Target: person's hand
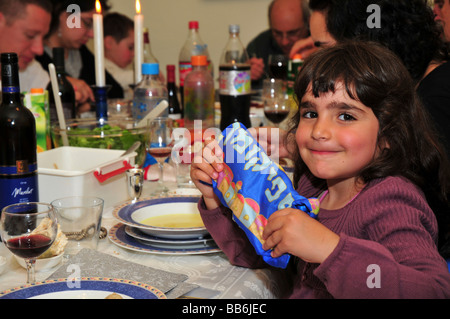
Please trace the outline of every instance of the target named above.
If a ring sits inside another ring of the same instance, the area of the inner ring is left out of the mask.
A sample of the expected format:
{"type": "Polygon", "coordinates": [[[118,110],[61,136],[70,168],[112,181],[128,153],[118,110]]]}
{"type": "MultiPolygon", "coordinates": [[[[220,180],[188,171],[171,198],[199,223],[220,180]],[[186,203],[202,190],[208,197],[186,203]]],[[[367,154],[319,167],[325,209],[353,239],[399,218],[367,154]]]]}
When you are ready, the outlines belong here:
{"type": "Polygon", "coordinates": [[[314,42],[311,37],[307,37],[309,38],[304,38],[297,41],[296,41],[291,49],[290,54],[289,53],[290,58],[293,58],[296,53],[301,54],[302,58],[304,59],[310,55],[318,50],[318,49],[314,44],[314,42]]]}
{"type": "Polygon", "coordinates": [[[264,63],[262,58],[252,57],[249,61],[251,68],[251,80],[259,80],[264,74],[264,63]]]}
{"type": "Polygon", "coordinates": [[[294,255],[307,262],[316,263],[321,263],[331,254],[338,244],[340,237],[329,229],[316,220],[310,217],[305,213],[299,210],[291,208],[285,208],[274,213],[269,217],[268,222],[263,232],[263,238],[265,241],[262,248],[266,250],[272,249],[271,256],[275,258],[287,253],[294,255]]]}
{"type": "Polygon", "coordinates": [[[201,193],[202,193],[205,204],[208,209],[213,209],[220,206],[220,201],[213,191],[212,180],[218,178],[218,173],[223,170],[223,153],[221,148],[215,140],[212,140],[207,143],[201,151],[195,152],[193,160],[191,164],[191,170],[190,175],[192,180],[201,193]]]}
{"type": "Polygon", "coordinates": [[[290,154],[288,147],[285,145],[287,132],[282,129],[277,128],[273,127],[261,127],[253,128],[253,127],[248,129],[248,132],[257,140],[260,145],[265,151],[269,157],[274,158],[289,158],[290,154]]]}
{"type": "Polygon", "coordinates": [[[83,80],[67,76],[68,81],[72,84],[72,85],[75,91],[75,97],[76,101],[78,104],[82,104],[89,101],[94,101],[95,99],[94,94],[90,86],[83,80]]]}

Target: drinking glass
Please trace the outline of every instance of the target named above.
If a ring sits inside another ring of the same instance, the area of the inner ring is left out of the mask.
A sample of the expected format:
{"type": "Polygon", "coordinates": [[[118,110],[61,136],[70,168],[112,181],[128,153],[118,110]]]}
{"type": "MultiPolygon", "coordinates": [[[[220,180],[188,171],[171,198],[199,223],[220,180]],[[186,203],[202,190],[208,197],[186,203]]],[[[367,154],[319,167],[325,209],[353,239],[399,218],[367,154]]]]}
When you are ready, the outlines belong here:
{"type": "Polygon", "coordinates": [[[263,89],[262,98],[264,106],[264,113],[267,119],[273,123],[277,128],[281,122],[286,119],[290,111],[289,105],[285,99],[284,88],[284,82],[283,80],[271,78],[272,79],[265,79],[263,82],[263,89]]]}
{"type": "Polygon", "coordinates": [[[287,80],[288,64],[289,63],[288,59],[285,55],[281,54],[270,54],[268,60],[269,70],[269,74],[271,78],[279,79],[283,80],[287,80]]]}
{"type": "Polygon", "coordinates": [[[146,148],[147,152],[156,159],[158,163],[160,171],[160,175],[158,181],[158,186],[152,195],[160,195],[168,192],[169,190],[164,184],[163,178],[164,174],[163,164],[172,153],[173,142],[172,138],[173,124],[172,119],[164,117],[159,117],[152,120],[149,120],[148,127],[149,136],[148,141],[146,148]]]}
{"type": "Polygon", "coordinates": [[[36,258],[45,252],[53,243],[57,234],[57,218],[51,205],[46,203],[30,202],[9,205],[3,208],[0,221],[0,235],[5,245],[11,252],[17,256],[25,259],[27,267],[27,283],[35,283],[35,266],[36,258]]]}

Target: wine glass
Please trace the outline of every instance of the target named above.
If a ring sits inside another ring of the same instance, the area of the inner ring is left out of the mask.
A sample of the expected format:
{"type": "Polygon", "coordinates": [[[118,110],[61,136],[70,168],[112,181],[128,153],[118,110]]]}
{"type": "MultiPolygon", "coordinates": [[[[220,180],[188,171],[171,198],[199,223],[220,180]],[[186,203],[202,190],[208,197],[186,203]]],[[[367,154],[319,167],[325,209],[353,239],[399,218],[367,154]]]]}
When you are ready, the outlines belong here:
{"type": "Polygon", "coordinates": [[[57,219],[52,206],[46,203],[30,202],[24,202],[7,206],[2,210],[0,222],[0,235],[5,245],[11,252],[17,256],[25,259],[27,267],[27,283],[35,283],[35,264],[36,258],[45,252],[53,243],[57,234],[57,219]]]}
{"type": "Polygon", "coordinates": [[[271,78],[279,79],[283,80],[287,80],[288,66],[289,61],[288,60],[287,56],[286,56],[282,54],[270,54],[268,60],[269,70],[269,74],[271,78]]]}
{"type": "Polygon", "coordinates": [[[285,98],[284,89],[284,82],[283,80],[271,78],[272,79],[265,79],[263,82],[263,89],[262,98],[264,106],[264,113],[267,119],[271,122],[278,128],[281,122],[286,119],[290,111],[290,108],[288,102],[285,98]]]}
{"type": "Polygon", "coordinates": [[[173,126],[171,118],[161,117],[149,120],[148,126],[149,136],[147,146],[146,148],[148,153],[155,158],[158,163],[160,171],[160,175],[158,181],[158,186],[153,195],[160,195],[168,192],[169,190],[164,184],[163,180],[164,174],[163,164],[166,159],[171,155],[172,151],[173,144],[172,135],[173,126]]]}

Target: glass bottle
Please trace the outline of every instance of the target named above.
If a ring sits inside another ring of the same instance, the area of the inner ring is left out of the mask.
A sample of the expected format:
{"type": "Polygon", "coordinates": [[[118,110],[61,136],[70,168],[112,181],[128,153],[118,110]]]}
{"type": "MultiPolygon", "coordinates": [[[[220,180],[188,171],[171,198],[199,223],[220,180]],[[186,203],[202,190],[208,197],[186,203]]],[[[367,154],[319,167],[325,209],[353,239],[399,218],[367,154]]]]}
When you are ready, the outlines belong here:
{"type": "Polygon", "coordinates": [[[182,118],[182,110],[181,110],[178,96],[178,92],[175,81],[175,65],[167,65],[166,70],[167,68],[167,80],[168,102],[169,104],[168,109],[169,117],[175,120],[178,120],[182,118]]]}
{"type": "Polygon", "coordinates": [[[203,129],[214,127],[214,82],[208,69],[207,57],[203,55],[199,56],[193,56],[191,59],[193,70],[186,76],[184,90],[184,98],[185,102],[184,111],[184,124],[186,128],[190,129],[194,128],[194,120],[202,120],[202,125],[203,129]]]}
{"type": "MultiPolygon", "coordinates": [[[[73,87],[66,77],[65,67],[64,52],[64,48],[58,47],[54,47],[52,53],[53,51],[53,57],[59,90],[59,95],[61,99],[65,120],[76,118],[76,107],[75,92],[73,87]]],[[[47,88],[49,95],[50,123],[52,125],[56,124],[58,120],[55,101],[51,82],[47,85],[47,88]]]]}
{"type": "Polygon", "coordinates": [[[150,39],[149,32],[148,28],[143,28],[143,34],[144,38],[143,43],[143,52],[144,50],[143,58],[143,62],[146,63],[159,63],[158,59],[156,58],[152,52],[150,43],[150,39]]]}
{"type": "Polygon", "coordinates": [[[23,202],[38,202],[37,148],[35,118],[31,111],[24,106],[21,97],[19,81],[18,58],[16,53],[1,53],[2,102],[0,109],[0,206],[0,212],[5,206],[16,203],[23,202]]]}
{"type": "Polygon", "coordinates": [[[240,122],[247,127],[251,126],[249,113],[250,109],[251,95],[251,82],[250,67],[248,55],[239,37],[240,28],[239,25],[229,25],[229,38],[220,58],[219,71],[219,93],[221,108],[221,114],[220,129],[223,130],[232,123],[236,122],[240,122]]]}

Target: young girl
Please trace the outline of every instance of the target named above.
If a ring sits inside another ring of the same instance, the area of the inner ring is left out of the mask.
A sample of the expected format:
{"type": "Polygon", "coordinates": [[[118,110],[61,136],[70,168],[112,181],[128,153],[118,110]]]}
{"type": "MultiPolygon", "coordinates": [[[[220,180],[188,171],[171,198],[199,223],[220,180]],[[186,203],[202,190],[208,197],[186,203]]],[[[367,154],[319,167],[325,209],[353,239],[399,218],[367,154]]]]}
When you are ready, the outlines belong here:
{"type": "MultiPolygon", "coordinates": [[[[291,259],[293,289],[287,295],[292,298],[450,298],[450,275],[445,261],[438,253],[436,243],[438,232],[436,219],[420,187],[430,185],[430,192],[445,203],[448,187],[448,166],[429,129],[421,106],[416,97],[412,80],[402,63],[386,49],[371,43],[346,43],[319,51],[304,64],[295,87],[299,108],[288,135],[296,137],[287,141],[296,142],[294,181],[301,196],[318,197],[321,203],[317,221],[295,209],[289,208],[273,212],[263,233],[264,249],[271,250],[274,258],[286,253],[298,257],[291,259]]],[[[267,266],[255,252],[242,230],[231,219],[231,211],[220,204],[211,187],[206,186],[222,169],[221,154],[204,153],[202,162],[192,164],[191,176],[203,195],[199,207],[204,223],[215,240],[233,264],[254,268],[267,266]]]]}

